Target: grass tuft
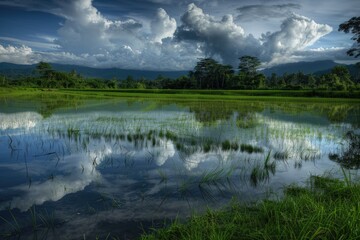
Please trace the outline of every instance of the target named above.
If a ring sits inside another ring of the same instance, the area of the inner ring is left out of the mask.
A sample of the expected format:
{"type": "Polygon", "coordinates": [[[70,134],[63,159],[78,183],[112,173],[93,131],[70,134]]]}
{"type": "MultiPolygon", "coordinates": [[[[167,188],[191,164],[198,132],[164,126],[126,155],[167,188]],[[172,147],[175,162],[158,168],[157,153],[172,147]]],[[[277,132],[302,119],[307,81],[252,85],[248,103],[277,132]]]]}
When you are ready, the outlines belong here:
{"type": "Polygon", "coordinates": [[[311,176],[309,187],[289,186],[284,191],[284,197],[279,201],[265,200],[257,204],[247,205],[235,201],[226,208],[221,210],[208,210],[204,215],[194,215],[184,223],[176,221],[166,228],[155,230],[151,233],[141,237],[142,240],[163,239],[172,239],[176,240],[185,239],[216,239],[220,240],[243,239],[357,239],[360,235],[360,204],[358,200],[360,196],[360,184],[354,184],[349,185],[342,181],[324,177],[311,176]]]}

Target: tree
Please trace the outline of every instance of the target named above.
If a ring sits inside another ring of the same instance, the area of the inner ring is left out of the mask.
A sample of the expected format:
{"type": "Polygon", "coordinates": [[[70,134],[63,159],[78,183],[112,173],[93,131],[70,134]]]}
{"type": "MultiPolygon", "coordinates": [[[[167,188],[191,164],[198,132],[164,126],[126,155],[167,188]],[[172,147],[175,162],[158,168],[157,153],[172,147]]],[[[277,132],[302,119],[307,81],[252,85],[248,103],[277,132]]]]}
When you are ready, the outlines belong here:
{"type": "Polygon", "coordinates": [[[49,63],[43,62],[42,61],[40,62],[39,63],[36,68],[37,72],[45,79],[49,79],[51,78],[54,71],[53,71],[52,67],[49,63]]]}
{"type": "Polygon", "coordinates": [[[277,84],[278,80],[276,73],[272,73],[270,78],[269,78],[267,83],[268,87],[273,88],[275,88],[277,84]]]}
{"type": "Polygon", "coordinates": [[[258,58],[251,56],[247,56],[247,55],[239,58],[240,62],[239,67],[240,72],[242,72],[249,76],[253,76],[257,74],[257,70],[261,63],[258,58]]]}
{"type": "Polygon", "coordinates": [[[241,88],[250,89],[255,89],[263,86],[264,84],[265,77],[263,74],[259,74],[258,75],[257,70],[261,63],[258,58],[251,56],[243,56],[238,59],[240,60],[239,67],[239,76],[238,81],[239,81],[237,85],[241,88]]]}
{"type": "Polygon", "coordinates": [[[0,77],[0,86],[7,86],[8,85],[6,77],[3,75],[1,76],[0,77]]]}
{"type": "Polygon", "coordinates": [[[346,66],[338,65],[334,67],[333,67],[331,71],[331,73],[335,74],[339,77],[343,79],[342,80],[350,81],[351,77],[349,70],[346,66]]]}
{"type": "Polygon", "coordinates": [[[352,48],[347,51],[347,53],[349,56],[353,56],[356,58],[360,56],[360,17],[354,17],[339,25],[339,31],[345,31],[343,32],[348,33],[350,32],[355,35],[350,39],[355,40],[356,42],[352,48]]]}
{"type": "Polygon", "coordinates": [[[189,78],[195,78],[197,83],[197,88],[204,89],[211,89],[226,88],[227,85],[233,74],[232,66],[228,65],[223,65],[219,63],[215,60],[211,58],[204,58],[199,61],[195,67],[194,70],[189,73],[189,78]]]}
{"type": "Polygon", "coordinates": [[[194,70],[193,74],[197,82],[197,86],[201,89],[210,88],[213,86],[213,72],[216,65],[218,64],[214,59],[210,58],[203,58],[205,59],[200,59],[200,60],[195,67],[194,70]]]}
{"type": "Polygon", "coordinates": [[[354,82],[351,81],[351,76],[349,71],[347,67],[339,65],[332,68],[331,73],[336,76],[338,77],[337,87],[338,86],[342,86],[336,88],[342,88],[339,90],[345,90],[354,85],[354,82]]]}
{"type": "Polygon", "coordinates": [[[36,71],[40,74],[40,78],[38,81],[38,85],[42,87],[56,87],[52,85],[57,83],[51,80],[53,80],[54,71],[49,63],[43,62],[41,61],[36,67],[36,71]]]}

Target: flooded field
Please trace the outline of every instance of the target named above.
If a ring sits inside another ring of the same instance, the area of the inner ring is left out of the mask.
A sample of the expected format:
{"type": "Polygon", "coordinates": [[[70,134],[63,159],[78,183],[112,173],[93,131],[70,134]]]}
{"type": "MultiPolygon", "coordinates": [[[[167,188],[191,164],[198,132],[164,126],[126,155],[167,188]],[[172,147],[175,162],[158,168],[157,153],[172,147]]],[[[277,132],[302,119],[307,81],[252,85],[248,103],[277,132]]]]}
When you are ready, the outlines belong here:
{"type": "MultiPolygon", "coordinates": [[[[349,146],[349,139],[345,136],[350,132],[360,132],[360,106],[358,102],[307,102],[242,100],[238,101],[206,101],[202,100],[182,101],[138,99],[94,99],[80,98],[64,95],[57,98],[2,98],[0,102],[0,237],[11,239],[92,239],[99,237],[103,239],[112,236],[121,239],[132,239],[153,227],[163,226],[165,222],[176,218],[183,219],[193,213],[224,206],[233,199],[250,203],[268,197],[274,198],[281,197],[283,187],[290,184],[305,185],[309,176],[328,174],[341,178],[340,164],[331,157],[346,151],[349,146]]],[[[350,170],[352,165],[345,165],[350,170]]]]}

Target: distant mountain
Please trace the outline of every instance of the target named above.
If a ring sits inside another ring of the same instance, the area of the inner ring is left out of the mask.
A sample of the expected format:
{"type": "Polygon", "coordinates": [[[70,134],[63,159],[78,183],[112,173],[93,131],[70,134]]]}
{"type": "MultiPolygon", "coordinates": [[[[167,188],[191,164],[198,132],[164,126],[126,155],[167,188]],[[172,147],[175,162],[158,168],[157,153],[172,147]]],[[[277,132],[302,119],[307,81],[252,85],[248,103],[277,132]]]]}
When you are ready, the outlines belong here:
{"type": "MultiPolygon", "coordinates": [[[[189,71],[159,71],[137,70],[131,70],[115,68],[108,68],[104,69],[87,67],[75,65],[70,65],[56,64],[52,63],[53,70],[64,72],[69,72],[75,70],[79,74],[85,77],[99,78],[106,79],[126,79],[129,75],[136,79],[143,78],[152,80],[156,78],[160,75],[164,76],[162,77],[176,78],[183,75],[187,75],[189,71]]],[[[29,75],[33,74],[37,64],[31,65],[23,65],[8,63],[2,62],[4,63],[0,63],[0,75],[4,75],[10,77],[17,77],[22,76],[29,75]]]]}
{"type": "Polygon", "coordinates": [[[326,72],[330,71],[330,69],[339,64],[335,63],[334,61],[328,60],[323,60],[325,61],[306,62],[302,62],[283,64],[262,70],[262,74],[263,73],[267,76],[271,76],[272,72],[278,75],[282,75],[285,73],[291,74],[292,73],[296,73],[300,71],[306,74],[322,72],[326,72]]]}
{"type": "MultiPolygon", "coordinates": [[[[129,75],[136,79],[143,78],[152,80],[156,78],[160,75],[171,78],[176,78],[183,75],[187,75],[189,71],[158,71],[136,70],[131,70],[115,68],[110,68],[104,69],[87,67],[75,65],[51,64],[56,71],[69,72],[73,70],[85,77],[99,78],[104,79],[126,79],[129,75]]],[[[278,75],[296,73],[300,71],[306,74],[312,73],[316,75],[321,75],[330,72],[333,67],[340,64],[330,60],[325,61],[303,62],[284,64],[265,69],[260,72],[264,73],[267,76],[271,76],[272,72],[278,75]]],[[[0,63],[0,75],[4,75],[10,77],[16,77],[29,75],[33,74],[37,64],[31,65],[22,65],[2,62],[4,63],[0,63]]],[[[347,66],[351,74],[356,79],[360,79],[360,69],[355,65],[344,65],[347,66]]]]}

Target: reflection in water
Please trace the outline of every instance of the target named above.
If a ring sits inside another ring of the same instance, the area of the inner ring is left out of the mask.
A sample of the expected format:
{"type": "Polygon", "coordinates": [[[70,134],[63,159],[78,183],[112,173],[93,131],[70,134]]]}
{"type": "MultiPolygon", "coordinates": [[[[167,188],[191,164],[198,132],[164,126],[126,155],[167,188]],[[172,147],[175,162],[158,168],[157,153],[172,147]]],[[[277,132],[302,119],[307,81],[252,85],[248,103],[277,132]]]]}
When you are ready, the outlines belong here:
{"type": "MultiPolygon", "coordinates": [[[[328,155],[343,152],[348,141],[342,137],[346,132],[358,128],[354,122],[359,116],[359,105],[341,103],[344,112],[340,122],[327,118],[328,110],[316,111],[322,107],[315,104],[286,106],[276,103],[258,103],[213,102],[151,103],[118,101],[109,103],[86,105],[76,110],[71,109],[43,117],[35,112],[0,113],[0,173],[8,179],[1,182],[0,201],[0,215],[6,214],[6,209],[11,208],[16,216],[24,216],[35,204],[38,208],[51,209],[66,223],[58,227],[66,236],[81,237],[83,232],[92,235],[89,225],[98,232],[116,232],[123,236],[125,230],[113,226],[125,226],[129,219],[135,223],[141,223],[187,215],[194,209],[201,210],[206,206],[219,207],[233,197],[243,200],[252,200],[264,197],[269,187],[277,192],[286,184],[304,181],[311,174],[319,174],[339,168],[337,164],[329,160],[328,155]],[[82,229],[78,233],[72,229],[82,229]],[[94,215],[98,218],[88,218],[94,215]]],[[[8,231],[7,224],[0,224],[0,230],[8,231]]],[[[134,226],[134,235],[139,233],[134,226]]],[[[30,223],[24,222],[24,229],[30,223]]]]}
{"type": "Polygon", "coordinates": [[[36,126],[37,123],[42,120],[42,119],[41,115],[31,112],[20,112],[22,113],[6,114],[1,114],[0,112],[0,120],[1,118],[0,125],[0,130],[4,131],[5,130],[22,129],[26,129],[27,130],[36,126]]]}

